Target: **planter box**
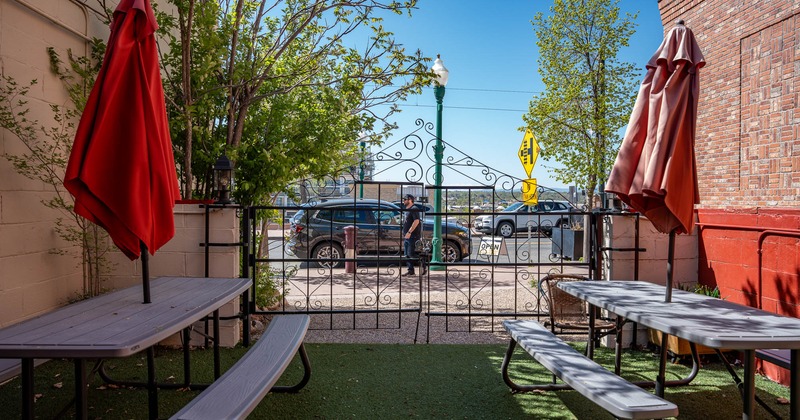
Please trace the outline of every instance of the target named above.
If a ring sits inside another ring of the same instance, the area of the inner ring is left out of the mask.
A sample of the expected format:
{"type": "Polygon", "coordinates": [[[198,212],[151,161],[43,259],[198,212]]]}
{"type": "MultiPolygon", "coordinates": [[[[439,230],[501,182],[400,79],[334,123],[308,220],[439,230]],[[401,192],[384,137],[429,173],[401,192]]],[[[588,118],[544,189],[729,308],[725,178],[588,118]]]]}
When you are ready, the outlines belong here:
{"type": "Polygon", "coordinates": [[[551,237],[552,243],[551,253],[562,256],[563,258],[575,261],[580,260],[583,256],[583,246],[584,230],[577,230],[553,228],[551,237]]]}
{"type": "MultiPolygon", "coordinates": [[[[690,342],[678,337],[670,335],[667,342],[667,350],[675,356],[691,356],[690,342]]],[[[648,335],[650,342],[658,346],[661,346],[662,332],[654,329],[648,329],[648,335]]],[[[695,346],[699,355],[708,354],[714,354],[716,350],[699,344],[695,346]]]]}

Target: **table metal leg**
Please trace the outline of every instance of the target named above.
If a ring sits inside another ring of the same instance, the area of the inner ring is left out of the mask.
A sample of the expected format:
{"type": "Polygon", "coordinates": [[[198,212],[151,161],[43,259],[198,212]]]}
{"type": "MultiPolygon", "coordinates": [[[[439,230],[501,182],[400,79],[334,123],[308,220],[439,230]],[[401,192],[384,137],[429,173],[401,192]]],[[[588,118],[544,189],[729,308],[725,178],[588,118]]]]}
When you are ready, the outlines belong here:
{"type": "Polygon", "coordinates": [[[213,313],[213,342],[214,364],[214,374],[215,380],[221,376],[220,355],[220,317],[219,310],[215,310],[213,313]]]}
{"type": "Polygon", "coordinates": [[[158,419],[158,396],[157,394],[158,386],[156,382],[155,365],[155,350],[152,346],[147,349],[147,365],[148,363],[147,371],[148,377],[147,381],[148,397],[149,418],[152,420],[158,419]]]}
{"type": "Polygon", "coordinates": [[[755,386],[754,382],[755,378],[755,350],[744,350],[744,374],[743,381],[744,385],[743,390],[743,420],[749,420],[754,419],[755,403],[755,386]]]}
{"type": "Polygon", "coordinates": [[[615,326],[615,365],[614,370],[615,374],[619,376],[621,372],[621,364],[622,346],[623,328],[624,322],[623,317],[617,316],[615,326]]]}
{"type": "Polygon", "coordinates": [[[596,319],[596,308],[590,304],[588,307],[589,320],[587,350],[586,355],[589,359],[593,359],[595,341],[596,337],[595,325],[596,319]]]}
{"type": "Polygon", "coordinates": [[[190,328],[184,328],[182,332],[183,341],[184,379],[184,387],[189,388],[191,384],[191,363],[190,359],[191,343],[191,332],[190,328]]]}
{"type": "Polygon", "coordinates": [[[790,419],[795,420],[800,420],[800,350],[796,349],[792,349],[790,353],[790,419]]]}
{"type": "Polygon", "coordinates": [[[29,358],[21,359],[21,366],[22,370],[21,374],[23,403],[22,410],[22,418],[31,420],[34,419],[34,359],[29,358]]]}
{"type": "Polygon", "coordinates": [[[666,380],[665,376],[666,372],[666,365],[668,342],[669,334],[662,332],[662,336],[660,352],[659,366],[659,370],[656,378],[655,391],[656,395],[662,398],[664,397],[666,380]]]}
{"type": "Polygon", "coordinates": [[[86,363],[84,359],[75,359],[74,364],[75,401],[76,418],[88,420],[88,387],[86,381],[86,363]]]}

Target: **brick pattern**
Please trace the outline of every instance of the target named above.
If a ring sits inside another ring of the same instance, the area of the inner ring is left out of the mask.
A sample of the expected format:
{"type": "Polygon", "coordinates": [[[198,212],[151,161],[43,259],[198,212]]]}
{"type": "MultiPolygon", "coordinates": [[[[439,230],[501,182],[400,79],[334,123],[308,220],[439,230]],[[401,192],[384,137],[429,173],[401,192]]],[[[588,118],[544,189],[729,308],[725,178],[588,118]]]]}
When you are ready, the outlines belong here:
{"type": "Polygon", "coordinates": [[[668,30],[680,18],[693,30],[704,53],[707,64],[701,71],[701,94],[699,103],[696,148],[701,208],[773,206],[794,207],[800,204],[800,115],[796,111],[800,102],[800,39],[798,33],[800,2],[793,0],[659,0],[663,25],[668,30]]]}
{"type": "Polygon", "coordinates": [[[796,54],[800,46],[800,40],[797,36],[798,19],[796,15],[765,28],[742,39],[740,52],[741,72],[741,154],[740,187],[748,202],[778,204],[783,200],[796,201],[797,189],[800,184],[800,155],[792,161],[793,149],[800,146],[794,125],[800,121],[800,114],[796,115],[800,90],[800,72],[796,67],[800,66],[800,54],[796,54]]]}

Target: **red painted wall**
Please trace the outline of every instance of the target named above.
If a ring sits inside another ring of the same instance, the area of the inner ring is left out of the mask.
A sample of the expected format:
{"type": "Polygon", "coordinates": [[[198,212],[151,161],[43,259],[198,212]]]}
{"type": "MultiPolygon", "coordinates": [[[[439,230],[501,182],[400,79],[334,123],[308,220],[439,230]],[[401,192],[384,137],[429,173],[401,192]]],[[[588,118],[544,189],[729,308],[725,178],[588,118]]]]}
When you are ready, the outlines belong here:
{"type": "MultiPolygon", "coordinates": [[[[699,246],[700,254],[698,272],[700,283],[719,287],[722,298],[788,316],[800,317],[800,245],[800,210],[796,209],[757,209],[698,210],[699,246]]],[[[789,371],[766,362],[760,362],[760,372],[785,385],[790,385],[789,371]]]]}

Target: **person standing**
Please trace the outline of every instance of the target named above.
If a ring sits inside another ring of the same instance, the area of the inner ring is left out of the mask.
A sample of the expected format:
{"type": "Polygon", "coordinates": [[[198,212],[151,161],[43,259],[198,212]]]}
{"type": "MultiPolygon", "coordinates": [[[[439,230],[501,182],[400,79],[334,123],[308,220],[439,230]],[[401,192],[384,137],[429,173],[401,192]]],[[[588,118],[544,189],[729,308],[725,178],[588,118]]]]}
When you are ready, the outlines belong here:
{"type": "MultiPolygon", "coordinates": [[[[416,242],[421,239],[422,224],[419,210],[414,206],[415,198],[412,194],[406,194],[403,198],[403,203],[406,210],[402,231],[403,237],[404,256],[408,259],[406,263],[407,267],[406,275],[415,275],[414,262],[419,259],[416,250],[416,242]]],[[[425,268],[422,264],[422,274],[425,274],[425,268]]]]}

